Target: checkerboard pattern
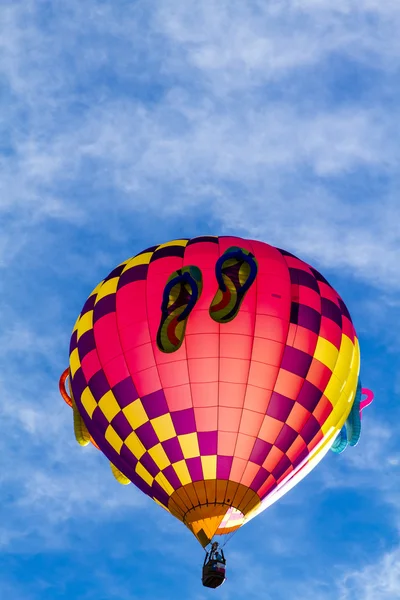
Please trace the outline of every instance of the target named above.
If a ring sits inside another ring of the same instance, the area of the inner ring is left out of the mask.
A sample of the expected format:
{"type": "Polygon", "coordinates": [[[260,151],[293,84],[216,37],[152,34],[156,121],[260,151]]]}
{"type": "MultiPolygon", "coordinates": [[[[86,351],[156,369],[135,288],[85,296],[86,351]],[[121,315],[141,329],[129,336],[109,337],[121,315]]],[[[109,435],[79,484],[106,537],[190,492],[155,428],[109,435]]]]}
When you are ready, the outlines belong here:
{"type": "MultiPolygon", "coordinates": [[[[359,345],[349,313],[341,298],[320,273],[293,255],[264,243],[236,237],[207,237],[176,240],[149,248],[118,266],[95,289],[86,302],[73,330],[70,347],[71,386],[75,402],[93,439],[115,467],[145,493],[183,522],[190,510],[219,503],[225,506],[225,514],[216,520],[217,533],[233,531],[291,487],[322,458],[345,422],[354,398],[359,372],[359,345]],[[201,268],[204,290],[188,320],[184,342],[177,352],[168,355],[160,351],[156,342],[163,291],[170,273],[189,264],[201,268]],[[219,325],[209,316],[209,308],[217,290],[215,264],[226,249],[234,245],[254,253],[258,263],[258,273],[234,321],[219,325]]],[[[202,509],[202,518],[215,517],[202,509]]]]}

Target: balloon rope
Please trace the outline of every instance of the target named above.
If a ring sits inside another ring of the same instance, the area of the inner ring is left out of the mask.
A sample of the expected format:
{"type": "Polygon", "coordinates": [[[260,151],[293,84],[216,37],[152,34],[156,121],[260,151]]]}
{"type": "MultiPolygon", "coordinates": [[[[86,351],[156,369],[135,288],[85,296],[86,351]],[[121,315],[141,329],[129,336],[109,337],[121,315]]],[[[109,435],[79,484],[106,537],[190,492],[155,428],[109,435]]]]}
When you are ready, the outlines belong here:
{"type": "Polygon", "coordinates": [[[72,408],[73,404],[72,400],[67,391],[66,388],[65,384],[70,372],[69,368],[67,368],[62,374],[59,381],[59,390],[62,397],[67,404],[72,408]]]}

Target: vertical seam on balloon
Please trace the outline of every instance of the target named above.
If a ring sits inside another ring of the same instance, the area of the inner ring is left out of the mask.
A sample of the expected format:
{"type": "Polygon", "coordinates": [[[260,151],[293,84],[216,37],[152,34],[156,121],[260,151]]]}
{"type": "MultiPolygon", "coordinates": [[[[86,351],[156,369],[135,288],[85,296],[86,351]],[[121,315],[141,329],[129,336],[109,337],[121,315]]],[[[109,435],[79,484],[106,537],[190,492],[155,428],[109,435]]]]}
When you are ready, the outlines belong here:
{"type": "MultiPolygon", "coordinates": [[[[188,375],[190,395],[193,413],[194,415],[194,406],[193,401],[192,386],[190,374],[188,361],[188,357],[186,343],[186,334],[183,340],[184,350],[185,348],[186,366],[188,375]]],[[[185,464],[187,468],[191,478],[191,482],[193,486],[194,493],[198,501],[198,506],[201,507],[200,499],[197,493],[192,476],[190,473],[186,458],[184,457],[185,464]]],[[[182,263],[181,268],[183,268],[185,260],[185,255],[187,248],[187,243],[184,247],[184,251],[182,259],[182,263]]],[[[197,423],[196,425],[196,429],[195,431],[197,439],[198,444],[198,440],[197,423]]],[[[179,444],[182,450],[179,439],[178,440],[179,444]]],[[[199,450],[199,458],[200,456],[200,448],[199,450]]],[[[190,317],[190,313],[188,317],[190,317]]],[[[200,460],[201,463],[201,457],[200,460]]]]}
{"type": "MultiPolygon", "coordinates": [[[[253,330],[251,346],[249,363],[248,367],[248,371],[247,380],[245,387],[243,400],[242,411],[236,437],[235,446],[232,455],[232,459],[234,460],[239,437],[240,427],[242,421],[244,408],[244,404],[246,396],[249,377],[251,365],[251,360],[253,351],[254,343],[254,338],[256,318],[256,312],[255,310],[254,319],[253,330]]],[[[256,277],[252,285],[255,285],[255,305],[257,308],[258,290],[258,281],[256,277]]],[[[233,506],[233,502],[241,484],[241,481],[243,477],[244,471],[236,487],[235,492],[232,496],[231,506],[233,506]]],[[[247,239],[246,241],[250,247],[254,256],[254,250],[252,245],[247,239]]],[[[235,240],[240,240],[240,242],[245,241],[241,238],[236,238],[235,236],[235,240]]],[[[233,464],[232,464],[230,473],[231,473],[233,464]]],[[[258,276],[259,271],[257,269],[257,274],[258,276]]]]}
{"type": "MultiPolygon", "coordinates": [[[[286,348],[289,332],[290,326],[290,311],[289,314],[289,319],[285,342],[283,343],[286,348]]],[[[275,382],[273,386],[272,393],[274,393],[276,382],[278,378],[280,371],[281,367],[279,365],[277,376],[276,374],[275,382]]],[[[256,442],[258,438],[259,440],[259,435],[263,424],[263,422],[259,428],[256,438],[256,442]]],[[[291,287],[290,274],[289,277],[289,294],[291,299],[291,287]]],[[[243,509],[244,511],[252,500],[250,500],[243,509]]],[[[255,477],[257,476],[259,471],[263,468],[261,464],[257,473],[255,477]]],[[[281,432],[283,428],[284,424],[283,422],[280,430],[281,432]]],[[[284,261],[286,268],[287,266],[286,260],[284,261]]],[[[258,495],[258,489],[254,492],[258,495]]],[[[279,252],[278,248],[273,248],[276,250],[279,252]]],[[[246,517],[245,515],[245,519],[244,524],[247,520],[246,517]]],[[[275,444],[272,444],[273,448],[275,444]]],[[[254,448],[255,443],[252,447],[254,448]]],[[[259,501],[261,502],[261,497],[259,501]]],[[[282,258],[284,258],[282,255],[281,254],[282,258]]],[[[267,414],[265,413],[264,417],[267,414]]],[[[269,451],[267,455],[268,457],[269,451]]],[[[267,458],[266,456],[264,460],[267,458]]],[[[291,311],[291,304],[290,309],[291,311]]],[[[280,431],[278,434],[279,435],[280,431]]],[[[254,477],[253,480],[254,482],[254,477]]]]}
{"type": "MultiPolygon", "coordinates": [[[[221,325],[217,322],[218,330],[218,377],[217,386],[218,384],[217,393],[217,440],[216,463],[216,480],[218,480],[218,457],[219,427],[220,395],[220,366],[221,358],[220,354],[221,350],[221,325]]],[[[220,237],[217,238],[218,254],[218,260],[221,255],[220,237]]],[[[226,502],[227,486],[226,487],[224,497],[224,503],[226,502]]],[[[215,264],[214,266],[214,276],[215,274],[215,264]]],[[[216,498],[217,496],[217,487],[216,489],[216,498]]],[[[229,482],[229,475],[228,480],[229,482]]]]}

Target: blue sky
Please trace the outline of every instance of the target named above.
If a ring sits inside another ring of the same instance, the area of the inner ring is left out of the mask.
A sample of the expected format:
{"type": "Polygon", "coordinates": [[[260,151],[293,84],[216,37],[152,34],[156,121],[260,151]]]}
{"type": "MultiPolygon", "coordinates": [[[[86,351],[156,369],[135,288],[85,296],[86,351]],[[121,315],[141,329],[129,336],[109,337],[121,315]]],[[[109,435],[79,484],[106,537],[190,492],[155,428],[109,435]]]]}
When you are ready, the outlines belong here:
{"type": "Polygon", "coordinates": [[[0,414],[0,596],[14,600],[156,600],[204,600],[210,596],[199,581],[202,550],[188,530],[132,487],[121,487],[112,478],[107,461],[93,448],[80,448],[73,439],[71,412],[59,398],[56,381],[67,365],[70,330],[89,292],[115,265],[145,247],[179,236],[232,233],[254,237],[294,252],[323,272],[345,299],[361,340],[363,384],[375,390],[376,402],[365,411],[361,444],[339,456],[330,454],[298,487],[235,535],[228,546],[229,582],[213,594],[223,600],[334,600],[391,600],[400,598],[400,445],[398,434],[400,385],[399,370],[400,209],[399,192],[400,132],[400,5],[397,0],[202,0],[114,1],[2,0],[0,10],[0,414]]]}

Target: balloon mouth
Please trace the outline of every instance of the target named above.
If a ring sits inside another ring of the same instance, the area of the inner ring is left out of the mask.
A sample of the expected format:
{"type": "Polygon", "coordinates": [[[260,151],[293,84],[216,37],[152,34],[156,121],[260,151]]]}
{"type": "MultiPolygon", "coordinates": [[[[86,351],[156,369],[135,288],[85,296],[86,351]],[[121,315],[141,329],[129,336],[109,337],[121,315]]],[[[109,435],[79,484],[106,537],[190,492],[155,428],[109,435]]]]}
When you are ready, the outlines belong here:
{"type": "Polygon", "coordinates": [[[173,515],[185,524],[198,540],[203,547],[207,546],[215,535],[223,535],[231,533],[243,525],[248,514],[260,505],[260,498],[254,490],[236,482],[224,480],[209,481],[189,483],[176,490],[170,498],[168,508],[173,515]]]}

